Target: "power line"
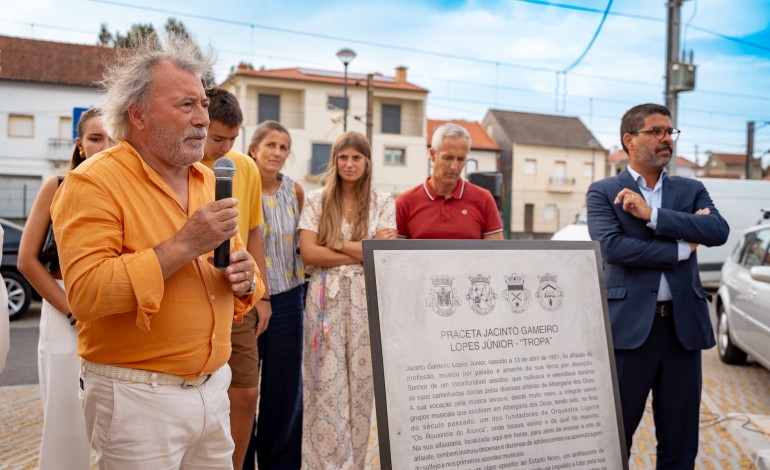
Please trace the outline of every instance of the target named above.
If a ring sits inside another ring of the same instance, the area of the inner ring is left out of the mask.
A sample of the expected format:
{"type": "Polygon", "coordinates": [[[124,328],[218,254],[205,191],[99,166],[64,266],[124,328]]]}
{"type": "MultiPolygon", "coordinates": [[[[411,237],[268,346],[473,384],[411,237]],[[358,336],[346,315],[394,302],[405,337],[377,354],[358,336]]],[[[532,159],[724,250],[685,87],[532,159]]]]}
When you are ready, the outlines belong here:
{"type": "Polygon", "coordinates": [[[590,50],[595,42],[605,22],[614,0],[609,0],[601,20],[589,43],[582,53],[571,65],[560,71],[556,72],[556,107],[558,112],[558,102],[559,96],[558,92],[561,81],[560,80],[561,76],[564,85],[561,100],[562,98],[562,106],[561,111],[566,112],[566,103],[568,94],[567,87],[567,74],[570,71],[580,63],[590,50]]]}
{"type": "MultiPolygon", "coordinates": [[[[419,75],[413,77],[426,81],[449,82],[462,85],[475,86],[483,88],[497,88],[501,90],[551,96],[552,92],[541,91],[528,88],[514,87],[489,83],[459,80],[454,79],[450,80],[446,80],[433,77],[427,77],[419,75]]],[[[709,94],[735,98],[740,98],[752,100],[770,101],[770,97],[766,97],[755,95],[747,95],[709,90],[697,90],[698,93],[709,94]]],[[[613,103],[617,104],[632,105],[636,103],[635,101],[606,98],[576,94],[570,94],[571,99],[591,99],[597,102],[613,103]]],[[[754,117],[754,114],[737,114],[729,112],[687,107],[686,111],[706,114],[711,113],[715,113],[721,116],[728,116],[744,118],[748,119],[754,117]]],[[[579,74],[571,74],[574,76],[579,74]]]]}
{"type": "MultiPolygon", "coordinates": [[[[688,23],[688,27],[726,40],[762,50],[770,51],[770,47],[758,44],[735,37],[727,35],[705,28],[694,25],[688,23]]],[[[572,10],[594,13],[603,13],[603,10],[599,9],[539,0],[515,0],[520,2],[572,10]]],[[[658,22],[664,22],[665,20],[661,18],[635,14],[618,12],[613,12],[609,15],[658,22]]]]}
{"type": "MultiPolygon", "coordinates": [[[[578,73],[573,73],[571,76],[598,80],[657,88],[661,84],[620,78],[578,73]]],[[[92,35],[97,34],[97,31],[86,31],[81,29],[69,28],[48,24],[0,19],[3,22],[39,28],[50,29],[92,35]]],[[[738,98],[752,100],[770,101],[770,97],[703,89],[697,89],[698,93],[710,94],[732,98],[738,98]]],[[[307,62],[306,59],[298,59],[287,57],[260,54],[230,49],[220,49],[220,51],[234,54],[297,62],[307,62]]],[[[219,19],[202,15],[194,15],[169,11],[161,11],[169,14],[194,17],[210,21],[230,22],[231,20],[219,19]]],[[[150,8],[97,0],[89,0],[99,3],[106,3],[133,8],[153,10],[150,8]]],[[[524,2],[540,4],[547,4],[551,6],[559,6],[548,2],[541,2],[534,0],[516,0],[524,2]]],[[[471,57],[457,56],[457,58],[488,63],[493,61],[485,61],[471,57]]],[[[491,86],[483,83],[465,82],[454,80],[455,83],[464,83],[470,85],[491,86]]],[[[248,23],[234,21],[233,24],[252,27],[259,26],[248,23]]],[[[575,7],[576,10],[602,12],[591,8],[575,7]]],[[[519,91],[535,93],[545,93],[535,90],[520,89],[519,91]]],[[[497,62],[493,62],[497,65],[507,65],[512,67],[516,65],[497,62]]],[[[544,69],[538,71],[553,73],[555,69],[544,69]]],[[[345,40],[344,38],[329,36],[330,39],[345,40]]],[[[432,51],[419,51],[424,54],[432,55],[432,51]]],[[[382,44],[377,47],[390,48],[392,47],[382,44]]],[[[591,98],[599,100],[600,98],[582,96],[582,98],[591,98]]],[[[501,89],[513,89],[509,87],[500,86],[501,89]]],[[[640,17],[644,19],[656,19],[648,17],[640,17]]],[[[581,98],[581,95],[571,95],[575,97],[581,98]]],[[[639,15],[625,15],[635,17],[639,15]]],[[[316,60],[315,64],[322,64],[316,60]]],[[[280,31],[280,27],[275,29],[280,31]]],[[[358,40],[349,40],[355,42],[358,40]]],[[[606,99],[602,101],[611,101],[606,99]]]]}
{"type": "Polygon", "coordinates": [[[567,73],[580,63],[592,47],[600,32],[610,11],[613,1],[614,0],[609,0],[601,20],[592,38],[586,48],[583,52],[577,59],[577,60],[563,70],[562,69],[561,73],[566,74],[567,73]]]}
{"type": "Polygon", "coordinates": [[[94,35],[99,33],[92,31],[86,31],[77,29],[45,24],[30,22],[25,22],[12,20],[0,19],[3,22],[27,26],[34,28],[51,29],[63,31],[72,32],[83,34],[94,35]]]}
{"type": "Polygon", "coordinates": [[[755,48],[766,51],[770,51],[770,47],[764,46],[747,41],[733,36],[729,36],[712,30],[694,25],[688,26],[693,29],[713,35],[723,39],[737,43],[743,45],[755,48]]]}
{"type": "MultiPolygon", "coordinates": [[[[167,14],[246,27],[297,35],[372,46],[380,48],[420,54],[486,64],[498,67],[503,66],[551,74],[559,72],[559,70],[553,68],[532,66],[521,64],[506,62],[421,49],[350,38],[258,24],[209,16],[175,11],[159,8],[129,4],[110,0],[88,0],[93,2],[167,14]]],[[[637,80],[577,73],[572,73],[572,77],[577,77],[650,87],[661,87],[660,83],[645,82],[637,80]]],[[[596,9],[536,0],[516,0],[523,2],[590,12],[603,13],[607,10],[596,9]]],[[[770,101],[770,97],[763,97],[715,91],[697,90],[700,92],[736,98],[755,99],[766,101],[770,101]]],[[[608,15],[628,17],[645,20],[662,22],[662,19],[652,17],[609,11],[608,15]]],[[[251,54],[244,51],[244,55],[251,54]]]]}
{"type": "MultiPolygon", "coordinates": [[[[99,3],[108,4],[149,11],[154,11],[172,15],[182,16],[246,27],[252,29],[257,28],[290,34],[370,45],[381,48],[418,53],[428,55],[469,61],[480,63],[530,70],[537,72],[554,73],[554,69],[488,60],[454,54],[449,54],[427,50],[405,47],[322,34],[256,24],[246,22],[178,12],[156,8],[139,6],[106,0],[90,0],[99,3]]],[[[621,13],[614,11],[595,9],[531,0],[517,0],[532,3],[598,13],[605,13],[615,16],[624,16],[649,21],[663,21],[658,18],[621,13]]],[[[586,74],[572,73],[572,76],[612,82],[633,84],[639,86],[660,88],[660,83],[654,83],[586,74]]],[[[770,97],[698,89],[700,93],[752,100],[770,101],[770,97]]],[[[50,25],[9,21],[15,23],[61,30],[85,34],[97,34],[92,32],[50,25]]],[[[478,83],[474,85],[531,93],[551,94],[533,90],[478,83]]],[[[597,101],[608,102],[625,103],[619,100],[614,100],[574,95],[570,97],[574,99],[592,99],[597,101]]],[[[295,60],[287,57],[273,56],[261,56],[269,59],[284,60],[295,60]]],[[[255,56],[253,53],[229,50],[222,50],[226,52],[255,56]]],[[[692,109],[686,111],[709,113],[709,111],[692,109]]],[[[435,106],[441,106],[439,100],[431,100],[435,106]]],[[[731,114],[713,111],[718,115],[725,116],[731,114]]],[[[453,81],[462,84],[475,84],[472,82],[453,81]]],[[[705,128],[700,126],[687,126],[691,128],[705,128]]],[[[720,35],[711,31],[704,31],[710,34],[720,35]]],[[[598,119],[605,119],[601,116],[593,115],[598,119]]],[[[461,102],[455,98],[449,98],[454,101],[461,102]]],[[[746,116],[731,115],[735,117],[744,117],[746,116]]],[[[613,115],[610,119],[617,119],[613,115]]],[[[450,109],[449,105],[443,108],[450,109]]],[[[594,36],[598,34],[599,28],[594,36]]]]}
{"type": "Polygon", "coordinates": [[[354,43],[405,52],[410,52],[447,58],[469,61],[491,65],[503,65],[509,67],[534,71],[552,73],[557,70],[550,68],[526,65],[508,62],[503,62],[442,52],[388,44],[365,40],[312,32],[232,20],[205,15],[178,12],[160,8],[141,6],[106,0],[88,0],[93,2],[167,14],[193,18],[235,25],[309,37],[354,43]]]}
{"type": "MultiPolygon", "coordinates": [[[[603,13],[605,10],[593,8],[547,1],[541,0],[515,0],[520,2],[552,7],[586,12],[595,13],[603,13]]],[[[619,12],[612,12],[611,15],[614,16],[625,17],[650,21],[659,22],[664,22],[662,18],[627,13],[619,12]]]]}

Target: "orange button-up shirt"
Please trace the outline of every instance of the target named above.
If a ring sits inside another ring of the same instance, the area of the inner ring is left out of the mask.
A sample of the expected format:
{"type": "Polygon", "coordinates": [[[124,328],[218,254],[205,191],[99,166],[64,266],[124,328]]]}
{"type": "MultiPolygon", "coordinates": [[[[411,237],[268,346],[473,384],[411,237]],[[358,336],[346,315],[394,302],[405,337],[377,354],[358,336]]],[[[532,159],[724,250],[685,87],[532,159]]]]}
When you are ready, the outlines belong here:
{"type": "MultiPolygon", "coordinates": [[[[159,262],[153,248],[175,236],[193,213],[200,207],[214,200],[215,179],[212,172],[199,163],[190,166],[188,177],[188,210],[184,210],[175,194],[127,141],[121,141],[119,145],[89,159],[67,175],[52,204],[52,216],[68,301],[73,315],[83,324],[78,336],[78,355],[92,362],[154,371],[190,378],[213,372],[226,363],[231,353],[230,337],[233,320],[240,321],[264,290],[258,275],[255,294],[243,299],[234,298],[228,279],[206,260],[210,254],[199,256],[164,280],[159,262]]],[[[232,251],[245,248],[238,235],[231,240],[232,251]]]]}

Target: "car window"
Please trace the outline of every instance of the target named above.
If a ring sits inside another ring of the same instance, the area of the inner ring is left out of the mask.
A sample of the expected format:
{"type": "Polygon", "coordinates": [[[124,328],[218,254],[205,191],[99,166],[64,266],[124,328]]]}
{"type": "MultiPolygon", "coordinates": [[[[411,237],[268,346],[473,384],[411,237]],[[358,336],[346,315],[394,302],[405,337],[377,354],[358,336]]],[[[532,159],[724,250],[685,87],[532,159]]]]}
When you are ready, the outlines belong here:
{"type": "Polygon", "coordinates": [[[745,252],[745,255],[742,263],[745,267],[749,268],[760,265],[767,264],[767,260],[768,248],[770,244],[770,228],[756,231],[754,239],[749,242],[745,252]]]}
{"type": "Polygon", "coordinates": [[[753,237],[753,234],[747,234],[739,240],[730,256],[731,260],[736,263],[740,263],[743,252],[743,248],[745,247],[747,239],[753,237]]]}

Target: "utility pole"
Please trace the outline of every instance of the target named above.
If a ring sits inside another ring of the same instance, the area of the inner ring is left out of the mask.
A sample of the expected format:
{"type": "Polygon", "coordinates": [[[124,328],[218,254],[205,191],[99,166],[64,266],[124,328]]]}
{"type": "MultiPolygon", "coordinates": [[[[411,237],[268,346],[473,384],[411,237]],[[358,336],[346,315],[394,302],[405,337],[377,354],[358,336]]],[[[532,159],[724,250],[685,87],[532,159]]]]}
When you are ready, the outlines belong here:
{"type": "MultiPolygon", "coordinates": [[[[678,114],[678,93],[684,91],[692,91],[695,86],[695,67],[692,62],[693,58],[692,51],[690,52],[689,63],[685,62],[685,52],[679,60],[680,50],[681,5],[686,0],[669,0],[667,7],[667,37],[666,60],[665,91],[665,98],[666,106],[671,112],[672,127],[677,128],[678,114]]],[[[672,175],[676,174],[676,144],[674,143],[673,155],[669,164],[669,171],[672,175]]]]}
{"type": "Polygon", "coordinates": [[[754,146],[754,141],[755,121],[747,121],[747,138],[746,161],[746,179],[752,179],[753,160],[754,146]]]}
{"type": "Polygon", "coordinates": [[[370,72],[367,76],[366,92],[367,96],[366,105],[366,136],[371,146],[372,145],[373,123],[373,105],[374,83],[373,85],[374,77],[370,72]]]}

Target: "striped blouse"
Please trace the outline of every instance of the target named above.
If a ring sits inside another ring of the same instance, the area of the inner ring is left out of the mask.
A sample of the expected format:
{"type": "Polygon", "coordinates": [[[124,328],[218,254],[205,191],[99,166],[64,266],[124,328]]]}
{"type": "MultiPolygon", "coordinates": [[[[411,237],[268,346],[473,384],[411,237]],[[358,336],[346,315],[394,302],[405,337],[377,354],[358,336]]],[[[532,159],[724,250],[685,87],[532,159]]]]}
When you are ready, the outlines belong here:
{"type": "Polygon", "coordinates": [[[268,273],[268,284],[272,295],[284,292],[304,283],[304,266],[300,256],[297,252],[298,245],[297,228],[300,213],[294,180],[283,174],[281,184],[275,195],[262,195],[262,201],[265,224],[261,225],[264,237],[266,265],[268,273]]]}

